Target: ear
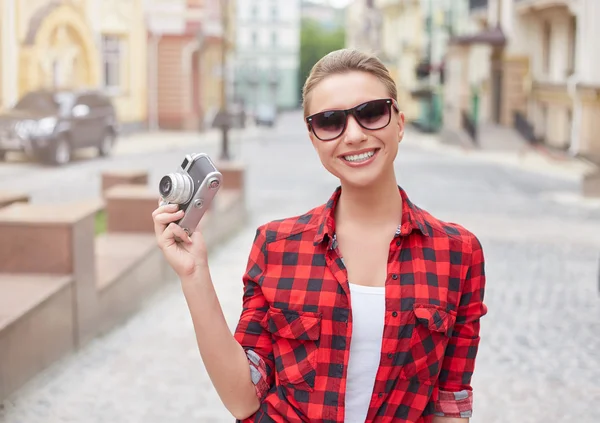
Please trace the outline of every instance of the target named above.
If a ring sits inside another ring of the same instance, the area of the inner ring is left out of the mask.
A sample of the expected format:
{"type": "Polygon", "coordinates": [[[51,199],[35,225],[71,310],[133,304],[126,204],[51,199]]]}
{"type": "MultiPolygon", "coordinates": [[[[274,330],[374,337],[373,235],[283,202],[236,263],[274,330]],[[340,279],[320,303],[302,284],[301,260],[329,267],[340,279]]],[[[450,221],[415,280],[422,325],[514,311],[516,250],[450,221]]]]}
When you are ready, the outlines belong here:
{"type": "Polygon", "coordinates": [[[401,142],[403,138],[404,134],[405,122],[405,116],[403,112],[399,112],[398,115],[397,121],[398,127],[399,142],[401,142]]]}

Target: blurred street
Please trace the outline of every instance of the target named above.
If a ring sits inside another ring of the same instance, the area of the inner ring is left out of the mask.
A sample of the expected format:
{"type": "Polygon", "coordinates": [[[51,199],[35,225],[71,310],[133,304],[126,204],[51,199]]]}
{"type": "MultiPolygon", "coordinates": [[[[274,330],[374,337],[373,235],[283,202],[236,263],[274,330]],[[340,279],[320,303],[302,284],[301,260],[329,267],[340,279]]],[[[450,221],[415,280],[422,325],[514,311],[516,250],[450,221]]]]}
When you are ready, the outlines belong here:
{"type": "MultiPolygon", "coordinates": [[[[509,154],[479,152],[441,145],[434,136],[408,130],[397,160],[398,180],[415,203],[442,219],[460,223],[480,237],[486,257],[488,314],[482,322],[482,341],[473,383],[476,407],[472,423],[536,423],[559,422],[595,423],[600,421],[600,301],[598,286],[600,255],[600,204],[580,199],[576,168],[539,168],[528,172],[509,154]]],[[[151,299],[142,311],[114,331],[89,343],[83,350],[57,363],[4,403],[0,409],[0,423],[112,422],[135,423],[233,422],[211,385],[199,357],[188,310],[178,284],[175,280],[151,299]]],[[[246,195],[251,217],[246,229],[211,255],[211,266],[214,282],[232,331],[241,312],[241,279],[256,226],[269,220],[303,213],[328,199],[337,182],[322,167],[305,133],[300,111],[282,115],[275,129],[252,128],[232,135],[234,156],[247,164],[246,195]]],[[[218,158],[219,135],[165,134],[163,139],[144,134],[121,141],[113,158],[80,160],[56,170],[18,160],[0,165],[0,187],[30,192],[33,202],[70,201],[99,195],[101,170],[117,168],[150,169],[151,184],[156,184],[161,175],[174,169],[185,153],[202,150],[218,158]]]]}
{"type": "MultiPolygon", "coordinates": [[[[47,166],[31,160],[22,154],[12,154],[8,161],[0,164],[0,188],[29,193],[32,203],[51,203],[98,198],[101,194],[101,173],[107,170],[130,169],[150,170],[150,184],[156,187],[161,176],[168,172],[172,172],[180,163],[187,151],[203,150],[218,160],[219,155],[220,131],[214,129],[203,133],[185,132],[142,132],[119,137],[112,156],[106,158],[98,157],[96,151],[92,149],[78,151],[73,162],[66,166],[57,167],[47,166]]],[[[230,136],[233,142],[239,145],[240,137],[251,138],[258,135],[256,128],[250,128],[242,134],[239,130],[233,130],[230,136]]]]}

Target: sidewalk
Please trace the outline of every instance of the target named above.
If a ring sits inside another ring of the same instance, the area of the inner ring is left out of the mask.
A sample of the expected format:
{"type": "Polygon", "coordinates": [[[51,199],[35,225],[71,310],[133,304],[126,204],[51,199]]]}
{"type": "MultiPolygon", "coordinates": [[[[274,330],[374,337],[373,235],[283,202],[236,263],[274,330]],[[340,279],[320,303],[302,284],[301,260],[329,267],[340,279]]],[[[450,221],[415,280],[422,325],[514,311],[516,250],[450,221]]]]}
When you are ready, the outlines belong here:
{"type": "Polygon", "coordinates": [[[420,133],[414,128],[407,126],[407,141],[428,150],[482,161],[516,167],[522,170],[529,171],[573,181],[580,181],[586,173],[599,169],[595,164],[578,158],[552,153],[543,146],[533,147],[525,141],[516,138],[517,134],[510,128],[487,125],[483,125],[480,134],[480,147],[471,145],[450,143],[445,142],[440,135],[420,133]]]}
{"type": "MultiPolygon", "coordinates": [[[[220,129],[210,129],[202,132],[190,131],[175,131],[163,130],[144,132],[139,132],[121,136],[117,141],[114,151],[114,156],[120,156],[161,151],[171,151],[194,145],[218,145],[221,141],[222,133],[220,129]]],[[[230,129],[229,134],[230,145],[242,139],[251,138],[257,136],[260,129],[254,126],[248,126],[243,129],[230,129]]]]}

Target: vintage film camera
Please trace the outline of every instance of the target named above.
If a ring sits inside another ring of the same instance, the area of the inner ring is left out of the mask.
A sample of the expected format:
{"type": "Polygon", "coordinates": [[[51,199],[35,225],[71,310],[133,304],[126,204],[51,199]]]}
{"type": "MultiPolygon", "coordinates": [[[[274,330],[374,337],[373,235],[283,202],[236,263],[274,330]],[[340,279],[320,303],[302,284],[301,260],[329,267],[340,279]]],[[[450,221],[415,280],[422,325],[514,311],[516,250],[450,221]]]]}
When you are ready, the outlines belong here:
{"type": "Polygon", "coordinates": [[[189,236],[193,233],[220,187],[222,182],[222,175],[217,169],[207,154],[203,153],[186,155],[179,169],[162,177],[159,183],[159,190],[162,200],[162,204],[178,204],[180,209],[184,211],[184,217],[175,223],[182,227],[189,236]]]}

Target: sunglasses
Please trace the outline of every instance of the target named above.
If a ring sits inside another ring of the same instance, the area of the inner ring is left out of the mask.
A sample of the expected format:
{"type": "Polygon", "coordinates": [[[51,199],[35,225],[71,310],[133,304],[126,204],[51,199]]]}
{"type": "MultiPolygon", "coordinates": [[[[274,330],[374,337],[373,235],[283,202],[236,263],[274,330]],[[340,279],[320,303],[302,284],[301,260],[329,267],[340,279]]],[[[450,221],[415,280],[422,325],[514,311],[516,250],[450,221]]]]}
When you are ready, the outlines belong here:
{"type": "Polygon", "coordinates": [[[391,111],[392,107],[399,113],[399,107],[396,100],[390,98],[373,100],[360,104],[350,109],[325,111],[308,116],[306,120],[308,127],[319,140],[324,141],[331,141],[341,136],[346,129],[349,115],[352,115],[361,127],[368,130],[377,130],[385,127],[391,122],[391,111]]]}

